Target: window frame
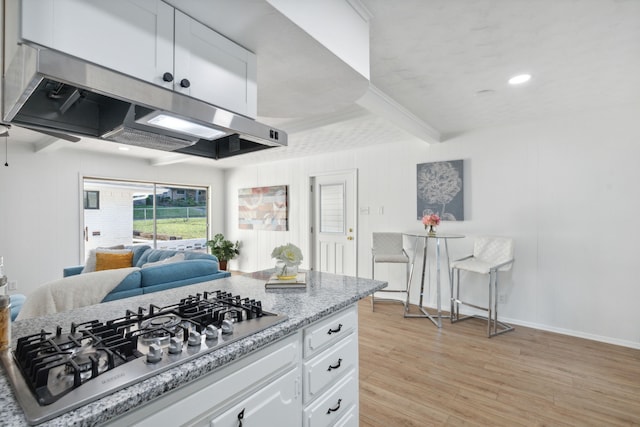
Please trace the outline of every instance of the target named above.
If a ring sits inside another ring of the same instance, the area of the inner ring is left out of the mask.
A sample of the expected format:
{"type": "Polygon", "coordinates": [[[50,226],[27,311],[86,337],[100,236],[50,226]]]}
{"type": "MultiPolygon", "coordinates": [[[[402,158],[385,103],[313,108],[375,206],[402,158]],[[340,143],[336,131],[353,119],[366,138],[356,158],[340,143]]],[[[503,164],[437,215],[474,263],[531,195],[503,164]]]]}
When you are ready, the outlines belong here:
{"type": "Polygon", "coordinates": [[[83,190],[84,192],[83,197],[83,201],[84,209],[100,210],[100,191],[92,190],[83,190]],[[94,196],[93,198],[90,196],[94,196]]]}
{"type": "MultiPolygon", "coordinates": [[[[159,188],[183,189],[186,199],[189,190],[195,190],[197,201],[203,202],[205,208],[203,216],[197,215],[204,218],[204,234],[202,238],[206,242],[201,245],[197,241],[196,249],[207,250],[206,241],[210,239],[210,231],[212,208],[211,185],[191,184],[172,182],[149,181],[132,179],[102,177],[79,174],[80,212],[79,220],[82,232],[80,236],[79,255],[80,262],[85,262],[87,251],[96,243],[89,244],[90,239],[96,235],[89,228],[85,208],[85,195],[86,191],[100,193],[101,189],[93,189],[85,190],[87,184],[100,185],[101,181],[106,186],[111,185],[116,187],[119,183],[124,189],[128,185],[133,187],[138,186],[147,191],[152,189],[153,209],[153,237],[146,243],[156,249],[163,241],[158,239],[158,231],[156,213],[158,192],[159,188]],[[205,197],[201,198],[204,193],[205,197]]],[[[137,244],[132,232],[131,237],[133,244],[137,244]]],[[[134,212],[132,202],[132,217],[134,212]]],[[[188,209],[192,206],[182,206],[188,209]]],[[[100,233],[106,237],[107,233],[100,233]]],[[[101,215],[97,213],[91,215],[101,215]]]]}

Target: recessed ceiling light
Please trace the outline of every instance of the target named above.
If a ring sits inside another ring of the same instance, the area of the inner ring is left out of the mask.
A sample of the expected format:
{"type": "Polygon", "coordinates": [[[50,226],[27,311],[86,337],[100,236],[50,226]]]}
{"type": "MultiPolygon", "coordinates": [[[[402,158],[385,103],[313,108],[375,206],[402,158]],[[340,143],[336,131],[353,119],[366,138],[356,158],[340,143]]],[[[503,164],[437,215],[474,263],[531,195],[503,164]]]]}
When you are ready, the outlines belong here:
{"type": "Polygon", "coordinates": [[[517,75],[509,79],[508,82],[509,84],[514,85],[525,83],[531,79],[531,75],[529,74],[520,74],[522,75],[517,75]]]}
{"type": "Polygon", "coordinates": [[[121,146],[119,146],[118,149],[122,151],[129,151],[130,149],[129,147],[121,146]]]}

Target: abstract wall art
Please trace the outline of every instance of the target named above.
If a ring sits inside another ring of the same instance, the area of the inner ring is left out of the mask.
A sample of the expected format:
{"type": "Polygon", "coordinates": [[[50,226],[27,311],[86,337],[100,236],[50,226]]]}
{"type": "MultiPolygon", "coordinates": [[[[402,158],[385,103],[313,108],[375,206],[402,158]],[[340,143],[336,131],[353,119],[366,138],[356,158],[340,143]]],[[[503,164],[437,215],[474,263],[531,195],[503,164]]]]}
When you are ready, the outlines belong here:
{"type": "Polygon", "coordinates": [[[464,221],[463,190],[463,160],[447,161],[417,164],[417,219],[421,219],[425,215],[434,213],[439,215],[442,220],[449,221],[464,221]]]}
{"type": "Polygon", "coordinates": [[[247,230],[261,230],[284,231],[288,231],[288,186],[284,185],[279,186],[259,187],[239,189],[238,203],[239,209],[239,228],[247,230]]]}

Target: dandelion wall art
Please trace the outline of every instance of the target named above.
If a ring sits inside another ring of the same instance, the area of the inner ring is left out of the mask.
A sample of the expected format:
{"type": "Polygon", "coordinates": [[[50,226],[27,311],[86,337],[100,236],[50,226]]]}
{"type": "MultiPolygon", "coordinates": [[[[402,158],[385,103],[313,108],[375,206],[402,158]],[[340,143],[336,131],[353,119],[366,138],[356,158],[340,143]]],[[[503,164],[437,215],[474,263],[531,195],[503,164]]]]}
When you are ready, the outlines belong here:
{"type": "Polygon", "coordinates": [[[442,220],[449,221],[459,221],[464,220],[463,197],[463,160],[448,161],[417,164],[417,219],[422,219],[424,215],[437,214],[442,220]]]}

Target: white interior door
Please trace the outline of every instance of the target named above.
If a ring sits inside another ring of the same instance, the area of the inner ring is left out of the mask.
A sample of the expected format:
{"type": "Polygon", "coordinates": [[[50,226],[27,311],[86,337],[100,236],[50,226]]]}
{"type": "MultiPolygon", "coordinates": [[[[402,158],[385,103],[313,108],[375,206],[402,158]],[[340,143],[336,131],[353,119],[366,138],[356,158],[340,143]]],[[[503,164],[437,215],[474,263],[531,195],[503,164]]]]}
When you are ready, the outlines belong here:
{"type": "Polygon", "coordinates": [[[353,171],[322,175],[312,177],[313,207],[313,224],[311,241],[313,242],[313,269],[317,271],[353,276],[357,276],[357,170],[353,171]]]}

